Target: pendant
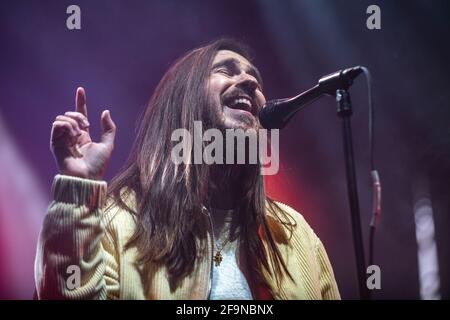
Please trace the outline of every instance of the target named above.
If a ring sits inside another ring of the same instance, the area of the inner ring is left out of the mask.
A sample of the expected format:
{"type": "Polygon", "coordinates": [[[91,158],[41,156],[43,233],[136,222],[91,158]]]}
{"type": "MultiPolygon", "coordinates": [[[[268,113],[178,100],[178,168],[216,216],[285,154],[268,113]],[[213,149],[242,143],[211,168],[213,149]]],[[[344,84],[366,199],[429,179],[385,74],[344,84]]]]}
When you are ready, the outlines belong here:
{"type": "Polygon", "coordinates": [[[223,258],[220,251],[217,251],[216,254],[215,254],[213,259],[215,263],[215,266],[219,266],[221,262],[223,259],[223,258]]]}

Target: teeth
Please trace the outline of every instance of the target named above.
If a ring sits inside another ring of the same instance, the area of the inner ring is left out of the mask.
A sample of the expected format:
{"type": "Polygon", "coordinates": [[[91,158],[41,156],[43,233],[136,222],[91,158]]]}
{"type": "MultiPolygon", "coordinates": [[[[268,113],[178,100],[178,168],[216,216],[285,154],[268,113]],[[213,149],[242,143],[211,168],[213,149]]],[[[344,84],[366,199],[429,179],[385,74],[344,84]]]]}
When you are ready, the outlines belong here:
{"type": "Polygon", "coordinates": [[[251,107],[251,101],[249,99],[245,98],[238,98],[240,99],[236,99],[233,101],[233,105],[241,104],[245,104],[249,107],[251,107]]]}

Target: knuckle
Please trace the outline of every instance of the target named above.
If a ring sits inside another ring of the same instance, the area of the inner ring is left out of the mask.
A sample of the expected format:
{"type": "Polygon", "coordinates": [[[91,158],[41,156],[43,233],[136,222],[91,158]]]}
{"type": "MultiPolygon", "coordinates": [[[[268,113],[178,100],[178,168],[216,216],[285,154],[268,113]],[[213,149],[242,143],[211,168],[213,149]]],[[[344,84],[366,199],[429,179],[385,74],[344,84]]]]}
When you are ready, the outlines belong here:
{"type": "Polygon", "coordinates": [[[57,116],[56,120],[63,122],[65,122],[70,123],[71,119],[69,117],[62,115],[58,115],[60,116],[57,116]]]}

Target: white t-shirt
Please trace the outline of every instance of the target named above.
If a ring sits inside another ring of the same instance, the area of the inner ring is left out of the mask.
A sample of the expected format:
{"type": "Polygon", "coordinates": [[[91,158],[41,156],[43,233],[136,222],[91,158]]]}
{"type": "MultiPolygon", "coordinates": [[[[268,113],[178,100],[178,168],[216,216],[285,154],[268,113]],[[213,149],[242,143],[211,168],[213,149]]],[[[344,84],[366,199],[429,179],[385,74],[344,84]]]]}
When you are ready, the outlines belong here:
{"type": "Polygon", "coordinates": [[[220,248],[221,250],[222,260],[218,266],[213,262],[212,285],[209,300],[253,300],[251,291],[247,281],[237,263],[239,255],[239,238],[235,239],[231,242],[226,239],[229,239],[231,222],[233,217],[234,210],[223,210],[213,209],[212,215],[215,232],[214,235],[215,247],[213,251],[214,256],[220,248]],[[216,225],[224,225],[218,230],[216,225]],[[218,222],[214,226],[214,221],[218,222]]]}

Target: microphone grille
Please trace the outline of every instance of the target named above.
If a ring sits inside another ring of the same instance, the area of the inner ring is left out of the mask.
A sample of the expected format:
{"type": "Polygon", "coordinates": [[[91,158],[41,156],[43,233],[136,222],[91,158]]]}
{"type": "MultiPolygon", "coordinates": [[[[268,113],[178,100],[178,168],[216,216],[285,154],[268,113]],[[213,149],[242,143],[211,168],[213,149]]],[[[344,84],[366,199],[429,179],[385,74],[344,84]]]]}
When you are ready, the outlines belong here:
{"type": "Polygon", "coordinates": [[[259,119],[262,126],[266,129],[282,129],[286,125],[286,121],[282,118],[281,113],[277,109],[278,105],[287,99],[278,99],[274,100],[269,100],[262,108],[259,114],[259,119]]]}

